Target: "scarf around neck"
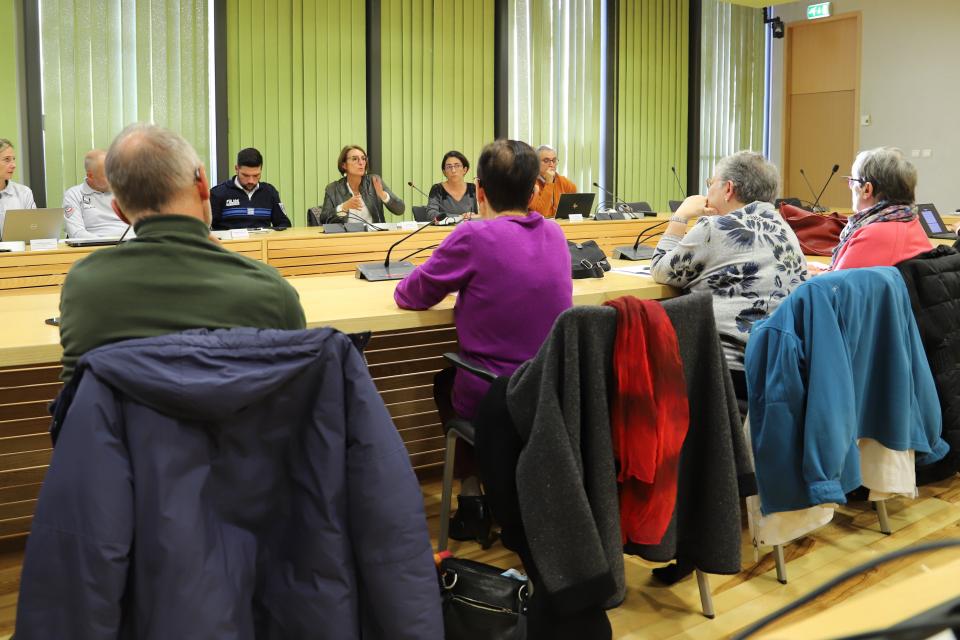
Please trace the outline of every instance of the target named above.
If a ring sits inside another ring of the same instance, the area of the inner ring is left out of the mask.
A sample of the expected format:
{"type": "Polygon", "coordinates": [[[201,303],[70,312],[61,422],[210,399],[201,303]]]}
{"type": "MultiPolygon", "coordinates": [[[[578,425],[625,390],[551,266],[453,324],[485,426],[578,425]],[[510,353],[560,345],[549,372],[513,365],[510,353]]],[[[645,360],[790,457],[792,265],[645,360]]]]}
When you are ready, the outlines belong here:
{"type": "Polygon", "coordinates": [[[839,243],[832,251],[832,262],[835,262],[837,255],[855,231],[872,223],[896,221],[907,222],[917,218],[917,213],[912,205],[900,204],[891,204],[886,201],[881,201],[872,207],[855,213],[849,216],[846,224],[839,237],[839,243]]]}

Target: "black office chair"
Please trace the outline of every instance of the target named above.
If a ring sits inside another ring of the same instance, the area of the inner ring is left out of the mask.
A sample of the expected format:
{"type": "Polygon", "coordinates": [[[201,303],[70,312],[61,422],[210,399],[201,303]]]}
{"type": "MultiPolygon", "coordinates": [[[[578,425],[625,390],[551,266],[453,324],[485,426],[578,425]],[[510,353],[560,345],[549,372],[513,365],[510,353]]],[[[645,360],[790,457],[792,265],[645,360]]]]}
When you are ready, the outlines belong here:
{"type": "MultiPolygon", "coordinates": [[[[475,438],[475,430],[471,421],[456,417],[447,422],[446,443],[444,457],[440,519],[440,529],[438,537],[438,551],[443,551],[447,549],[449,537],[449,525],[452,497],[454,463],[456,444],[458,437],[473,446],[475,438]]],[[[493,382],[497,376],[491,372],[465,361],[457,353],[447,352],[442,356],[456,367],[467,371],[488,382],[493,382]]]]}
{"type": "Polygon", "coordinates": [[[432,219],[427,210],[427,206],[413,206],[412,209],[414,220],[418,222],[430,222],[432,219]]]}
{"type": "MultiPolygon", "coordinates": [[[[475,427],[471,422],[460,418],[454,418],[447,423],[446,444],[443,469],[440,520],[440,529],[438,539],[438,551],[443,551],[447,549],[449,537],[449,523],[452,497],[454,456],[457,439],[462,439],[472,445],[475,444],[475,427]]],[[[709,582],[707,574],[698,569],[695,569],[703,613],[707,618],[713,618],[715,614],[709,582]]],[[[443,353],[444,358],[458,368],[468,371],[484,380],[492,383],[498,377],[493,373],[462,359],[457,353],[443,353]]]]}
{"type": "Polygon", "coordinates": [[[812,210],[809,206],[804,205],[803,201],[798,198],[789,197],[787,198],[781,198],[775,199],[774,204],[777,209],[780,209],[781,205],[785,203],[796,207],[804,209],[809,211],[812,210]]]}
{"type": "Polygon", "coordinates": [[[681,200],[669,200],[668,205],[671,213],[675,213],[681,205],[683,201],[681,200]]]}
{"type": "Polygon", "coordinates": [[[656,212],[651,207],[649,203],[645,201],[638,201],[636,202],[628,202],[617,205],[617,210],[622,212],[624,211],[628,211],[641,216],[655,216],[656,212]]]}

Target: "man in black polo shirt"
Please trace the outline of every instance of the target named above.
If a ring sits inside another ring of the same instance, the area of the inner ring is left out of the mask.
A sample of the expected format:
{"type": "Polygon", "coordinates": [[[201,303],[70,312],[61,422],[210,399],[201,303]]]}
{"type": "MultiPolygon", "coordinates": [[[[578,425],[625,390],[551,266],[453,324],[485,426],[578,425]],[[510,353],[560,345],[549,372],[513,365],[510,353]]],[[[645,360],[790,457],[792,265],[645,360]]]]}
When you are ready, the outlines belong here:
{"type": "Polygon", "coordinates": [[[271,184],[260,181],[262,171],[263,157],[256,148],[245,148],[237,154],[236,175],[214,187],[210,192],[210,201],[213,218],[212,229],[217,230],[270,227],[285,228],[292,225],[286,214],[278,192],[271,184]]]}

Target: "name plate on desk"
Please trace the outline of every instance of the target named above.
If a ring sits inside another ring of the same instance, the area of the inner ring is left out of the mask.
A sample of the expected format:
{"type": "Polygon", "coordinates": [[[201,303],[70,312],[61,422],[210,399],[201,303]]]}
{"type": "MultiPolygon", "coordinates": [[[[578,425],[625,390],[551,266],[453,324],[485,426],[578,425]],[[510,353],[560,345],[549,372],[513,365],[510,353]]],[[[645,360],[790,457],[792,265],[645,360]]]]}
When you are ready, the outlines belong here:
{"type": "Polygon", "coordinates": [[[570,214],[568,218],[569,222],[574,223],[584,222],[583,221],[583,215],[581,214],[570,214]]]}
{"type": "Polygon", "coordinates": [[[46,239],[35,239],[30,241],[30,251],[44,251],[57,250],[58,246],[58,238],[48,238],[46,239]]]}
{"type": "Polygon", "coordinates": [[[231,239],[248,239],[250,236],[249,230],[244,228],[242,229],[235,229],[231,230],[231,234],[230,235],[231,239]]]}
{"type": "Polygon", "coordinates": [[[22,252],[26,250],[25,241],[9,241],[7,242],[0,242],[0,251],[7,252],[22,252]]]}
{"type": "Polygon", "coordinates": [[[413,231],[417,230],[420,226],[418,222],[414,221],[401,221],[400,224],[399,229],[405,231],[413,231]]]}

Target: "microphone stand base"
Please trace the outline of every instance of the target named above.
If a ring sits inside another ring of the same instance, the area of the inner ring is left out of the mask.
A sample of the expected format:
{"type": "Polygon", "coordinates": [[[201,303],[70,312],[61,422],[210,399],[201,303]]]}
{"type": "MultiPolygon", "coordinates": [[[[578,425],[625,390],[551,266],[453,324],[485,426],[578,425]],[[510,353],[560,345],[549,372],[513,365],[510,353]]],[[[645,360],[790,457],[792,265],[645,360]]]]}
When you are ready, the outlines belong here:
{"type": "Polygon", "coordinates": [[[633,261],[648,260],[652,258],[654,253],[654,248],[643,246],[638,246],[635,250],[633,246],[622,246],[614,249],[613,254],[614,258],[633,261]]]}
{"type": "Polygon", "coordinates": [[[367,232],[367,227],[362,223],[327,223],[322,225],[325,234],[336,233],[345,233],[367,232]]]}
{"type": "Polygon", "coordinates": [[[356,274],[356,278],[373,282],[380,281],[401,280],[416,268],[412,262],[404,261],[402,262],[391,262],[386,268],[382,262],[372,263],[365,263],[357,265],[356,274]]]}

